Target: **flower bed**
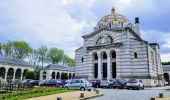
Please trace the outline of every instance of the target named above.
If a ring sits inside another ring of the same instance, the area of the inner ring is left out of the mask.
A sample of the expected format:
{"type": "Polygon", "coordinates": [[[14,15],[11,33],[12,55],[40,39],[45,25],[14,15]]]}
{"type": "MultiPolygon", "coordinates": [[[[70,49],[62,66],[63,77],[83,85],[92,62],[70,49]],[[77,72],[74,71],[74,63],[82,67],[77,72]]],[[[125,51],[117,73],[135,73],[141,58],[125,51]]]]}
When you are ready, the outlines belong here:
{"type": "Polygon", "coordinates": [[[35,88],[22,91],[18,91],[14,93],[9,93],[0,95],[0,100],[17,100],[29,98],[41,96],[53,94],[67,92],[72,91],[70,90],[66,90],[58,88],[52,87],[37,87],[39,88],[35,88]]]}

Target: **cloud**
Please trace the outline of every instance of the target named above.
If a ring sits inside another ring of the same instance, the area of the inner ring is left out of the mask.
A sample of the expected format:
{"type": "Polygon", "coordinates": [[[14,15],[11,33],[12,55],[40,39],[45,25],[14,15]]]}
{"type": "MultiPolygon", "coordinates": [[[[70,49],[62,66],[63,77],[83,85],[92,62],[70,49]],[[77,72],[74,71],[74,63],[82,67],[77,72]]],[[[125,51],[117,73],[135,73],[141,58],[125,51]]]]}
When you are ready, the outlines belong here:
{"type": "Polygon", "coordinates": [[[29,42],[32,46],[36,48],[42,45],[46,45],[49,47],[57,47],[63,49],[68,54],[74,58],[74,51],[78,48],[84,44],[81,37],[83,34],[87,34],[92,31],[98,21],[104,16],[110,13],[110,9],[114,6],[117,12],[126,16],[134,23],[134,17],[139,16],[141,25],[142,32],[142,37],[150,42],[158,42],[161,47],[161,54],[168,54],[169,52],[170,43],[169,39],[170,29],[167,27],[170,21],[169,16],[170,18],[170,12],[166,12],[170,7],[169,5],[170,1],[168,0],[161,1],[149,0],[100,0],[102,1],[96,0],[37,0],[18,0],[12,1],[7,0],[0,1],[0,36],[1,34],[0,42],[4,42],[10,40],[23,40],[29,42]]]}

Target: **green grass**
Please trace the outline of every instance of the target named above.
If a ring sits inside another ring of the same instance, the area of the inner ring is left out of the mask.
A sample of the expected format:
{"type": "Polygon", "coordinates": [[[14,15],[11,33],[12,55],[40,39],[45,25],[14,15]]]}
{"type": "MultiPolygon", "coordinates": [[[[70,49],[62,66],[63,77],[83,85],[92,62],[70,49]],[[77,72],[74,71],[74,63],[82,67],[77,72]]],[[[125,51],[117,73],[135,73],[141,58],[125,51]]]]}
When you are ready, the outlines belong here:
{"type": "Polygon", "coordinates": [[[66,92],[70,92],[74,90],[69,90],[54,88],[46,88],[48,87],[44,88],[46,87],[42,87],[40,88],[34,89],[30,90],[32,89],[25,91],[21,91],[14,93],[10,94],[0,95],[0,97],[1,95],[0,100],[18,100],[30,98],[44,96],[54,94],[62,93],[66,92]]]}

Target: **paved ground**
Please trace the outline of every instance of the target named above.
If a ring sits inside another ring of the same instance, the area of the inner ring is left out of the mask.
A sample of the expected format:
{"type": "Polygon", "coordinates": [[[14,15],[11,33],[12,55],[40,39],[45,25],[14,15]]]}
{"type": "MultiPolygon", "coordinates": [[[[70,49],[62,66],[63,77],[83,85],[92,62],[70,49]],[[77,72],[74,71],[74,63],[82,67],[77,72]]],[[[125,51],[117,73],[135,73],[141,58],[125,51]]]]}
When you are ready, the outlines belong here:
{"type": "Polygon", "coordinates": [[[170,96],[170,90],[168,93],[166,90],[162,90],[166,88],[147,88],[144,90],[130,90],[122,89],[124,90],[118,89],[99,89],[103,94],[104,92],[104,96],[92,99],[90,100],[150,100],[151,97],[155,97],[159,95],[159,93],[164,93],[165,96],[170,96]]]}
{"type": "Polygon", "coordinates": [[[80,98],[80,93],[84,93],[85,98],[88,97],[94,96],[97,94],[95,92],[91,91],[92,92],[82,91],[77,91],[73,92],[70,92],[57,94],[45,96],[38,97],[27,99],[23,99],[26,100],[57,100],[57,97],[62,97],[62,100],[79,100],[80,98]]]}

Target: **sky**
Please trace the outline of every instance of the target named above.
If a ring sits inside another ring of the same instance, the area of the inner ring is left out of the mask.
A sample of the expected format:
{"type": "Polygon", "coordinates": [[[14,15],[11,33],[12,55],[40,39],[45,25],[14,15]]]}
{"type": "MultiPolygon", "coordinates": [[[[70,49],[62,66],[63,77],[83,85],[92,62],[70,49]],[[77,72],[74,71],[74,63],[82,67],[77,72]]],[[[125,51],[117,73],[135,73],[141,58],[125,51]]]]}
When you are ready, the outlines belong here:
{"type": "Polygon", "coordinates": [[[99,20],[104,16],[110,14],[112,6],[116,9],[116,12],[125,16],[133,23],[135,17],[140,17],[140,26],[142,38],[143,39],[149,42],[156,42],[160,45],[160,49],[162,61],[170,61],[170,25],[169,27],[170,21],[170,0],[0,0],[0,42],[4,43],[9,40],[22,40],[28,42],[33,48],[37,48],[42,45],[46,45],[48,47],[55,47],[63,49],[65,53],[74,58],[75,50],[83,45],[82,35],[90,33],[96,25],[99,20]]]}

